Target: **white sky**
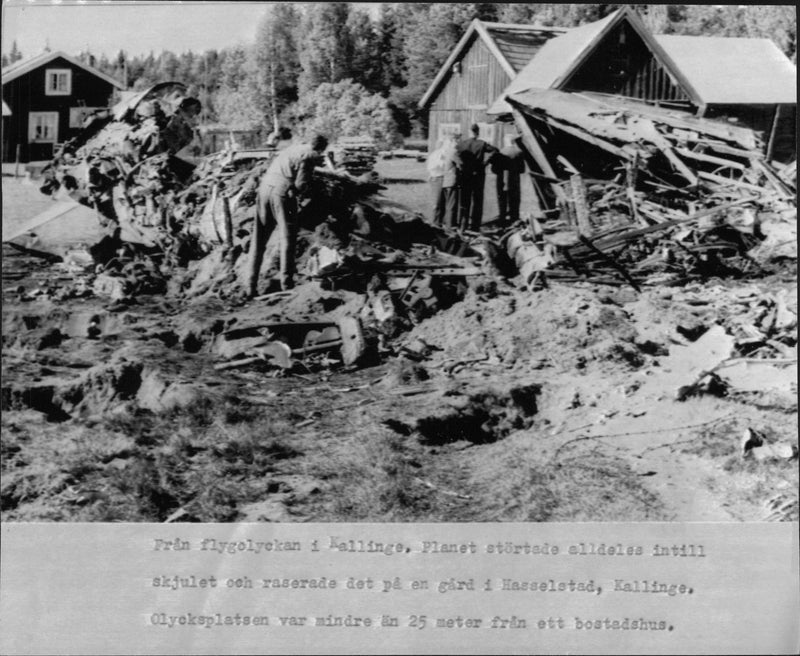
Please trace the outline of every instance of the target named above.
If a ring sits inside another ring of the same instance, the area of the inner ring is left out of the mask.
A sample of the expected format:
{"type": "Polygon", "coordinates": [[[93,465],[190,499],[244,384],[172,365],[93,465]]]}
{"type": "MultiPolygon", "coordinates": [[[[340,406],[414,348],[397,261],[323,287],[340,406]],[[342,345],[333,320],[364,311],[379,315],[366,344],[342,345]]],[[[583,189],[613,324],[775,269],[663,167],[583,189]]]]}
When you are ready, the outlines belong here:
{"type": "MultiPolygon", "coordinates": [[[[134,0],[2,0],[2,52],[8,53],[15,39],[24,57],[39,54],[49,42],[50,49],[76,54],[88,47],[93,54],[113,56],[121,49],[132,55],[169,50],[179,53],[189,50],[200,52],[209,49],[218,49],[253,41],[257,25],[269,2],[251,2],[189,1],[175,2],[134,0]]],[[[378,3],[363,3],[374,11],[378,3]]]]}

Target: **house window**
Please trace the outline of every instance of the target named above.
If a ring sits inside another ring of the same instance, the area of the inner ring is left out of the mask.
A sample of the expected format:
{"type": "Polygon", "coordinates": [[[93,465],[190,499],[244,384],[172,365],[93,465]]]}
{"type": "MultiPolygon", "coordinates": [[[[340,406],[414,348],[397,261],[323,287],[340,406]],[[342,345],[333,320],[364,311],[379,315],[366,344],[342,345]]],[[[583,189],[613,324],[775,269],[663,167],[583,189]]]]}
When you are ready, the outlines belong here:
{"type": "Polygon", "coordinates": [[[46,95],[71,95],[71,75],[72,71],[69,69],[46,69],[45,76],[45,83],[46,87],[45,92],[46,95]]]}
{"type": "Polygon", "coordinates": [[[58,135],[58,112],[29,112],[29,142],[34,143],[56,143],[58,135]]]}

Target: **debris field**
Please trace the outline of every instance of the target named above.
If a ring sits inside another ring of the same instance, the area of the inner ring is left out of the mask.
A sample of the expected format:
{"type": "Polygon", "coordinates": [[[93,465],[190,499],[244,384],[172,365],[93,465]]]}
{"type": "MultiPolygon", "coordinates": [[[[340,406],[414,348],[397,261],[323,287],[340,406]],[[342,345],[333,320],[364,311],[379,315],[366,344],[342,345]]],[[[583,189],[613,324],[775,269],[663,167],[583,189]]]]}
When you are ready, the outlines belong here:
{"type": "Polygon", "coordinates": [[[188,143],[176,112],[186,88],[164,82],[97,118],[80,139],[66,145],[46,170],[40,191],[55,198],[52,209],[4,231],[2,517],[10,521],[656,521],[797,519],[797,389],[796,168],[776,168],[762,158],[759,136],[751,130],[609,99],[550,91],[531,91],[509,97],[538,200],[514,226],[487,221],[479,234],[437,227],[389,198],[375,169],[377,153],[370,144],[343,140],[317,169],[311,203],[299,215],[297,287],[281,292],[273,278],[277,243],[268,243],[258,298],[243,297],[257,186],[276,151],[224,151],[190,163],[178,154],[188,143]],[[92,243],[51,237],[78,206],[97,220],[92,243]]]}

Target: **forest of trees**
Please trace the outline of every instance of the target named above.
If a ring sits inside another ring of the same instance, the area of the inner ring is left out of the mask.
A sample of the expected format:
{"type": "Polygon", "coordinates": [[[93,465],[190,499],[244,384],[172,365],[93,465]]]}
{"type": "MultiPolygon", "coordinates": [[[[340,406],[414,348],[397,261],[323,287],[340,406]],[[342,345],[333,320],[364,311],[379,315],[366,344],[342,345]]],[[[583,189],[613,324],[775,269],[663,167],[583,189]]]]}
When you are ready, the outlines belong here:
{"type": "MultiPolygon", "coordinates": [[[[230,128],[257,128],[269,131],[276,122],[286,122],[302,129],[312,125],[343,134],[363,129],[363,121],[355,120],[354,111],[369,117],[381,141],[394,142],[405,136],[424,133],[425,124],[415,105],[473,17],[489,21],[571,27],[600,19],[623,5],[607,4],[431,3],[383,3],[375,16],[356,3],[328,2],[324,3],[271,3],[265,9],[254,43],[198,53],[165,51],[155,54],[130,56],[121,50],[113,59],[83,51],[81,59],[126,83],[130,88],[140,89],[163,80],[182,80],[203,103],[205,123],[218,123],[230,128]]],[[[759,37],[770,37],[786,55],[796,62],[796,11],[794,5],[633,5],[651,30],[657,33],[759,37]]],[[[3,66],[23,56],[14,41],[10,54],[3,54],[3,66]]]]}

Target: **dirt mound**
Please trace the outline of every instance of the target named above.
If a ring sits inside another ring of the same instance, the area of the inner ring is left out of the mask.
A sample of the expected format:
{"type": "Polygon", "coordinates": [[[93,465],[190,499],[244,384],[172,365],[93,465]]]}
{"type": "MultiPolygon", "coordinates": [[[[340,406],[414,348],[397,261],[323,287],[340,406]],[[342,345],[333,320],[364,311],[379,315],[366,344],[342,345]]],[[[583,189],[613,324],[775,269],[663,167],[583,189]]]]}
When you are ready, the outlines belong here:
{"type": "Polygon", "coordinates": [[[560,286],[534,293],[507,289],[502,295],[487,299],[470,291],[463,301],[425,321],[408,334],[406,343],[421,340],[441,350],[440,358],[462,360],[493,357],[508,365],[524,370],[536,369],[542,366],[567,367],[584,366],[588,360],[611,360],[635,367],[642,365],[637,328],[625,308],[603,303],[592,290],[560,286]]]}

